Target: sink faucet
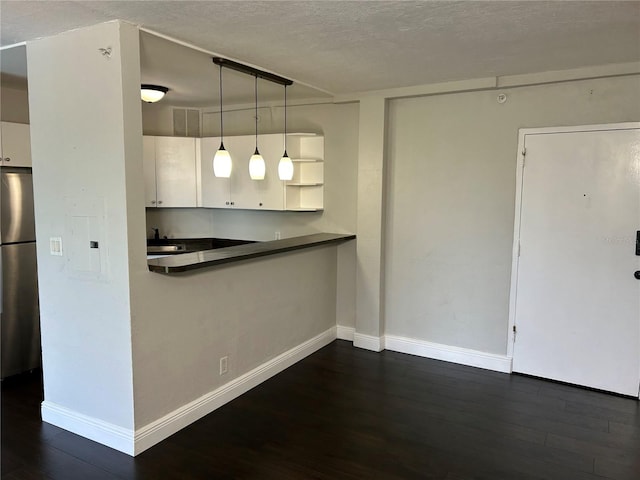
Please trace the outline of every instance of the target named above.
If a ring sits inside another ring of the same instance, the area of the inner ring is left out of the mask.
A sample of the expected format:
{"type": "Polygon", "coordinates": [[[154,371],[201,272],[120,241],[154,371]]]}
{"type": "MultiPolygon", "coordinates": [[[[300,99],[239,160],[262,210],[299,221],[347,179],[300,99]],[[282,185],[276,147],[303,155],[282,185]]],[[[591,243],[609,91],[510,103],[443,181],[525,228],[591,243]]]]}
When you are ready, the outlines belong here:
{"type": "Polygon", "coordinates": [[[154,239],[156,240],[160,240],[159,229],[155,227],[152,227],[152,230],[154,230],[154,239]]]}

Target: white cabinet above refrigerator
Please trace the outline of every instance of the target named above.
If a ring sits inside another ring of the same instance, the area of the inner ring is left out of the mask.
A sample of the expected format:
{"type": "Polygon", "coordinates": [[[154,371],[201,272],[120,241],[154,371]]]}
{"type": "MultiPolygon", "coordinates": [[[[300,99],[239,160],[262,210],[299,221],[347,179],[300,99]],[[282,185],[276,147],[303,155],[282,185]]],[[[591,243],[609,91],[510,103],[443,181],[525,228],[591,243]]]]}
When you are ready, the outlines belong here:
{"type": "Polygon", "coordinates": [[[2,166],[25,167],[32,167],[30,141],[30,128],[28,124],[23,124],[8,122],[0,122],[0,138],[1,150],[0,157],[2,166]]]}

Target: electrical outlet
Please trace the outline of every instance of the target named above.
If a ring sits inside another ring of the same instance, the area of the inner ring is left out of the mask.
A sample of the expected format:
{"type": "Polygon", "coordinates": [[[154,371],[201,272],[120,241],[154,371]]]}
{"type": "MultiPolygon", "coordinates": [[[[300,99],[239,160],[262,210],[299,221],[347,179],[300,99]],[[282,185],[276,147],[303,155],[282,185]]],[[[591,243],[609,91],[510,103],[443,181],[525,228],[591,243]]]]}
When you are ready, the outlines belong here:
{"type": "Polygon", "coordinates": [[[280,231],[276,231],[275,234],[275,239],[277,240],[281,239],[281,233],[280,231]]]}
{"type": "Polygon", "coordinates": [[[220,375],[225,375],[228,371],[228,356],[225,356],[220,358],[219,363],[219,371],[220,375]]]}

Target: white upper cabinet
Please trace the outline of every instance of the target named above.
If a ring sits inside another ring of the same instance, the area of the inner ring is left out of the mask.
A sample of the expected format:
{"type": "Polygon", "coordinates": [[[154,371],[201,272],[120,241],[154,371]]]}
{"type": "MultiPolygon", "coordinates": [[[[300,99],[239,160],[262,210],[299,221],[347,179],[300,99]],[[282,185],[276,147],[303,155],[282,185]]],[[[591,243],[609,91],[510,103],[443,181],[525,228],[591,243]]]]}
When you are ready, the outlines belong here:
{"type": "Polygon", "coordinates": [[[258,135],[258,148],[265,161],[266,171],[264,180],[251,180],[249,173],[249,160],[256,148],[255,136],[245,136],[229,137],[229,150],[234,160],[234,167],[235,171],[232,175],[232,182],[231,193],[235,208],[266,210],[282,210],[284,197],[283,182],[279,180],[277,170],[279,160],[283,152],[283,135],[258,135]]]}
{"type": "MultiPolygon", "coordinates": [[[[220,137],[207,137],[200,139],[200,150],[201,172],[200,176],[201,206],[211,208],[232,208],[230,192],[231,179],[215,177],[213,173],[213,158],[220,145],[220,137]]],[[[232,177],[235,172],[237,165],[233,164],[232,177]]]]}
{"type": "Polygon", "coordinates": [[[282,210],[284,206],[284,195],[283,182],[279,180],[277,171],[278,163],[283,152],[283,134],[258,135],[258,147],[260,152],[265,160],[266,172],[264,180],[252,180],[249,175],[249,160],[255,150],[255,135],[225,137],[224,144],[232,159],[233,166],[230,178],[218,178],[214,176],[212,165],[213,158],[220,144],[220,137],[201,138],[201,180],[202,206],[210,208],[229,208],[263,210],[282,210]]]}
{"type": "Polygon", "coordinates": [[[7,122],[1,122],[1,129],[0,133],[1,143],[1,163],[3,166],[32,167],[30,140],[30,125],[7,122]]]}
{"type": "Polygon", "coordinates": [[[255,150],[255,136],[235,136],[224,138],[225,146],[229,153],[232,159],[233,167],[230,179],[230,194],[231,204],[232,208],[250,209],[256,202],[253,183],[254,181],[250,179],[248,167],[249,159],[253,154],[255,150]]]}
{"type": "Polygon", "coordinates": [[[265,160],[266,168],[265,178],[260,181],[252,181],[256,197],[254,201],[254,206],[249,208],[276,210],[283,210],[284,206],[284,182],[279,179],[278,172],[278,164],[284,152],[284,134],[266,134],[258,137],[258,144],[259,150],[265,160]]]}
{"type": "Polygon", "coordinates": [[[145,170],[145,185],[146,205],[153,207],[197,207],[196,145],[196,139],[187,137],[144,137],[143,142],[143,159],[145,170]]]}
{"type": "Polygon", "coordinates": [[[284,152],[284,134],[266,134],[258,136],[258,148],[265,161],[266,171],[264,180],[252,180],[249,175],[249,160],[255,150],[256,140],[254,135],[224,137],[224,144],[232,159],[232,170],[230,178],[219,178],[214,176],[212,164],[214,156],[220,145],[220,137],[206,137],[199,140],[199,188],[200,199],[198,206],[210,208],[230,208],[260,210],[317,211],[324,209],[324,139],[323,135],[307,134],[290,134],[287,138],[288,153],[294,164],[294,176],[291,181],[285,182],[280,180],[278,174],[278,164],[284,152]]]}
{"type": "Polygon", "coordinates": [[[147,136],[143,136],[143,168],[145,188],[145,207],[157,207],[156,184],[155,146],[155,137],[147,136]]]}

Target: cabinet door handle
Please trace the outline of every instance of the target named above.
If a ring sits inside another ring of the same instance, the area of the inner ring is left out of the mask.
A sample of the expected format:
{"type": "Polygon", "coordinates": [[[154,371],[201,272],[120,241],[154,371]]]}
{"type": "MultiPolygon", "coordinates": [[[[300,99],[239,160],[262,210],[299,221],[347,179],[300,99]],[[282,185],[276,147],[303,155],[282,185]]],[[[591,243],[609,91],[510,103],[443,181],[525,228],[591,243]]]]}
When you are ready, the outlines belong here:
{"type": "Polygon", "coordinates": [[[225,205],[229,205],[230,203],[231,202],[227,201],[226,200],[225,205]]]}
{"type": "Polygon", "coordinates": [[[10,157],[6,157],[5,159],[4,157],[4,161],[9,162],[11,161],[11,158],[10,157]]]}
{"type": "Polygon", "coordinates": [[[154,204],[156,204],[156,202],[157,201],[153,200],[149,203],[154,204]]]}
{"type": "Polygon", "coordinates": [[[163,203],[160,199],[160,201],[158,201],[158,204],[162,204],[163,203]]]}
{"type": "Polygon", "coordinates": [[[259,203],[259,206],[262,206],[263,204],[264,203],[259,203]]]}
{"type": "Polygon", "coordinates": [[[234,203],[232,200],[231,205],[235,205],[235,201],[234,203]]]}

